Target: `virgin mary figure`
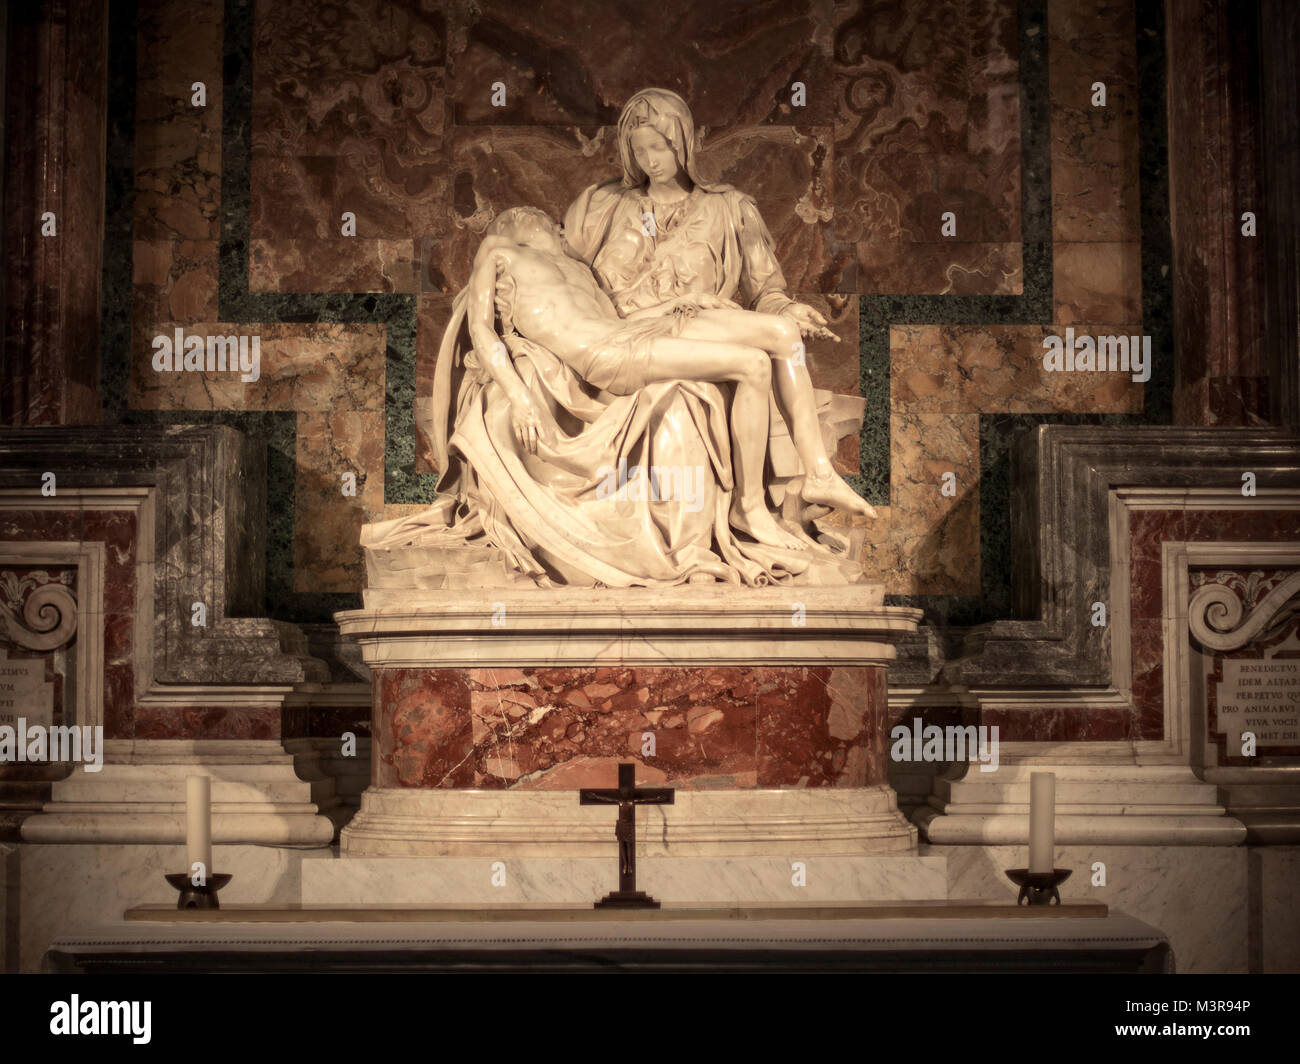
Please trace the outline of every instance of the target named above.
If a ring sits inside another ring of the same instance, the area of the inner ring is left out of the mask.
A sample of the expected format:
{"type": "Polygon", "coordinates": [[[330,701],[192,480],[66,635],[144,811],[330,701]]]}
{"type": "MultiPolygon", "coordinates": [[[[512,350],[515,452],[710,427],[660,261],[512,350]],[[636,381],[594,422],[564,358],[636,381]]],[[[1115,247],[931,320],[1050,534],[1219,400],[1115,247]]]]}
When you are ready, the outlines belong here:
{"type": "MultiPolygon", "coordinates": [[[[488,587],[515,584],[628,587],[723,582],[760,586],[776,583],[846,584],[866,578],[855,558],[857,543],[816,524],[818,485],[832,476],[828,451],[841,422],[861,415],[861,401],[817,392],[822,426],[793,432],[792,399],[798,389],[812,391],[803,359],[773,362],[774,413],[765,482],[786,528],[800,539],[799,549],[761,544],[730,526],[732,482],[729,386],[703,381],[657,381],[624,396],[602,391],[545,348],[522,339],[513,328],[509,278],[495,293],[497,351],[474,350],[466,322],[468,290],[458,295],[438,353],[432,395],[417,397],[417,417],[440,475],[438,499],[426,512],[363,528],[369,587],[488,587]],[[487,358],[508,358],[531,399],[544,430],[532,442],[521,440],[512,425],[509,400],[484,364],[487,358]]],[[[705,183],[696,172],[694,124],[683,100],[664,89],[635,94],[617,126],[623,175],[585,190],[568,210],[563,230],[570,256],[587,264],[621,316],[696,295],[718,297],[748,309],[788,315],[806,336],[829,335],[818,312],[789,298],[769,233],[752,199],[730,186],[705,183]]]]}

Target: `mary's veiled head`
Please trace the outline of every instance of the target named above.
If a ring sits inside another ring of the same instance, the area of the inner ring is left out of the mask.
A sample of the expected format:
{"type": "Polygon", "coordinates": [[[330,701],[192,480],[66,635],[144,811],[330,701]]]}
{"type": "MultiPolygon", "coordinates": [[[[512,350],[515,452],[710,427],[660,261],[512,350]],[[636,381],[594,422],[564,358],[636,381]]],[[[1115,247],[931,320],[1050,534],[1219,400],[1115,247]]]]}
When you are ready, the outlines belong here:
{"type": "Polygon", "coordinates": [[[673,150],[680,169],[697,185],[702,184],[695,169],[695,128],[689,108],[682,98],[669,90],[653,88],[639,91],[629,99],[622,112],[617,127],[624,186],[630,188],[643,187],[647,182],[647,175],[636,159],[632,143],[632,134],[639,128],[648,126],[663,136],[673,150]]]}

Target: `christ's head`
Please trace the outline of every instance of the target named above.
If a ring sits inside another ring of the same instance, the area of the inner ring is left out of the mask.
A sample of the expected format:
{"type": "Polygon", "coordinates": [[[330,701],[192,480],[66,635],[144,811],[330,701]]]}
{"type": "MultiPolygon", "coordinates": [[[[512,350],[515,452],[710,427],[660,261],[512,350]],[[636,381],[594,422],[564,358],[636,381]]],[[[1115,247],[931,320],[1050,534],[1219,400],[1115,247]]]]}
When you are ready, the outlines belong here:
{"type": "Polygon", "coordinates": [[[543,210],[529,206],[521,206],[504,211],[489,225],[488,234],[504,236],[520,244],[542,251],[558,254],[564,253],[560,228],[543,210]]]}

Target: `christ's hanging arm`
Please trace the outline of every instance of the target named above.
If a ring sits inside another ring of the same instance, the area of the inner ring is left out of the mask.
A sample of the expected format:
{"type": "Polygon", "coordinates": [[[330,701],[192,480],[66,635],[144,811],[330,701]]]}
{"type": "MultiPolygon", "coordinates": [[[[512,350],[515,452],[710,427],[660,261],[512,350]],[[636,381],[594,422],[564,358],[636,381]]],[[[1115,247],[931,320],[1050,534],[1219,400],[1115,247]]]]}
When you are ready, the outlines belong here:
{"type": "Polygon", "coordinates": [[[511,423],[515,438],[523,449],[532,454],[537,454],[539,442],[546,437],[546,428],[537,405],[528,392],[494,326],[496,288],[500,274],[509,266],[500,238],[487,237],[476,255],[467,297],[466,318],[477,361],[503,390],[510,401],[511,423]]]}
{"type": "Polygon", "coordinates": [[[528,399],[526,389],[514,366],[502,339],[495,330],[495,294],[498,275],[507,265],[500,240],[489,237],[483,241],[476,256],[468,290],[466,318],[477,361],[500,386],[512,403],[528,399]]]}

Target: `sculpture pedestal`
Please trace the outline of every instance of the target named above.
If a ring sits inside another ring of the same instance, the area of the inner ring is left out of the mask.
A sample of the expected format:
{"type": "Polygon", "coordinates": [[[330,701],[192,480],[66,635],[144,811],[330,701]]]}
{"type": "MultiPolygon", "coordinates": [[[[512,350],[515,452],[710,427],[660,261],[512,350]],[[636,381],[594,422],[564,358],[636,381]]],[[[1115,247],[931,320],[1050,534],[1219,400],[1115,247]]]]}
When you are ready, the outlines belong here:
{"type": "Polygon", "coordinates": [[[612,786],[619,761],[637,761],[637,784],[676,787],[676,804],[639,810],[638,849],[649,856],[762,856],[915,854],[916,831],[899,812],[887,778],[888,737],[886,672],[898,639],[915,630],[920,610],[884,607],[881,585],[755,589],[716,585],[667,589],[527,590],[477,593],[367,591],[365,609],[337,614],[342,633],[358,640],[373,675],[372,784],[340,842],[348,856],[614,857],[613,817],[578,804],[578,788],[612,786]]]}

